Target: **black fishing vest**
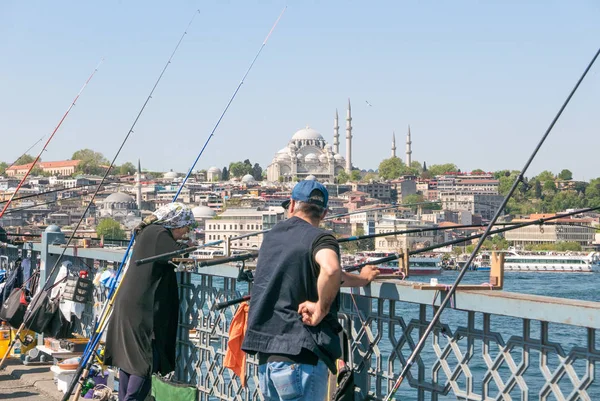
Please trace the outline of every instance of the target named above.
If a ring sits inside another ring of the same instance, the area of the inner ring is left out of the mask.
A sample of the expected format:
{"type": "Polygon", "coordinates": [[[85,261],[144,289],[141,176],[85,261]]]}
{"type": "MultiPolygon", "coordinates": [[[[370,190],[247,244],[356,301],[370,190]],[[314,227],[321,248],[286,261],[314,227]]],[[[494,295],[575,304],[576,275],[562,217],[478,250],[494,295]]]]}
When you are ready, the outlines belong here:
{"type": "Polygon", "coordinates": [[[320,237],[328,233],[297,217],[293,217],[278,224],[265,235],[260,251],[252,289],[247,328],[242,348],[247,353],[254,354],[258,352],[270,354],[299,355],[303,348],[315,353],[335,374],[336,368],[335,362],[341,355],[341,347],[338,334],[341,329],[337,319],[337,306],[335,302],[329,313],[320,324],[315,327],[304,325],[298,312],[298,307],[302,302],[309,301],[316,302],[318,298],[317,286],[318,268],[313,261],[312,252],[312,245],[320,237]]]}

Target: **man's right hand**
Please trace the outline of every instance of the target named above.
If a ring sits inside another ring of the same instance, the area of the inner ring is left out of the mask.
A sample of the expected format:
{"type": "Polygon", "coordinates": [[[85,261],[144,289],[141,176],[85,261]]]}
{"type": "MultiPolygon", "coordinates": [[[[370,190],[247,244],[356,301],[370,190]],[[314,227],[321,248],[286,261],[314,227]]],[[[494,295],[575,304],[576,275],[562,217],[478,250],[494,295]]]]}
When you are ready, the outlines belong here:
{"type": "Polygon", "coordinates": [[[307,301],[299,305],[298,312],[301,315],[303,323],[310,326],[317,326],[323,319],[327,315],[327,311],[324,311],[320,304],[313,302],[307,301]]]}

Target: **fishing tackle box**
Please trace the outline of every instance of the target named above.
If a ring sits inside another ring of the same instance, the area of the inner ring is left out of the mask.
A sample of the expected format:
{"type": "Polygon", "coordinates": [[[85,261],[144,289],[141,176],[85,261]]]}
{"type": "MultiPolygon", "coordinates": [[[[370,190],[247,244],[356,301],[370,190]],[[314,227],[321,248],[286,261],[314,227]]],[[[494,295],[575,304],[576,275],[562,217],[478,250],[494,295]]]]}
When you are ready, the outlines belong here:
{"type": "Polygon", "coordinates": [[[76,353],[84,352],[89,340],[88,338],[72,338],[60,340],[60,348],[67,350],[71,352],[76,353]]]}
{"type": "Polygon", "coordinates": [[[93,296],[93,292],[94,288],[93,281],[89,279],[78,277],[71,277],[67,279],[64,291],[62,295],[64,300],[72,301],[79,303],[87,303],[92,302],[93,296]]]}

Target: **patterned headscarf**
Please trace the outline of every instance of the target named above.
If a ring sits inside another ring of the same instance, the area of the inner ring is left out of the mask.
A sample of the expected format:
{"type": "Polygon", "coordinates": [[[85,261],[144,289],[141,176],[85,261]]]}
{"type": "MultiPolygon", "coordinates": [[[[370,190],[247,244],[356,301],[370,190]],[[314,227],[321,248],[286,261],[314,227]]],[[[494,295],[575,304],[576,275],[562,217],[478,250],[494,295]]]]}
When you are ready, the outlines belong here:
{"type": "Polygon", "coordinates": [[[136,233],[138,233],[145,227],[152,224],[159,224],[169,229],[178,228],[189,226],[194,229],[197,225],[192,212],[190,208],[182,203],[171,203],[161,207],[152,213],[153,214],[145,218],[141,224],[136,229],[136,233]]]}

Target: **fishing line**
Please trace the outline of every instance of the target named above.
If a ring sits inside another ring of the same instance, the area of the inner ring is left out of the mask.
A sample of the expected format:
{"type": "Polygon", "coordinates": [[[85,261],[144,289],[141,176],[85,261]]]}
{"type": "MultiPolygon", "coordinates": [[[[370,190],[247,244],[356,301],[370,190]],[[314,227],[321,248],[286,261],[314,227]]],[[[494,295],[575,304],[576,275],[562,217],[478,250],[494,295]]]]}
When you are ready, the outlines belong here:
{"type": "Polygon", "coordinates": [[[415,346],[412,352],[400,374],[384,401],[390,401],[397,391],[423,347],[427,338],[439,320],[441,315],[456,291],[457,287],[466,273],[469,266],[475,258],[485,239],[489,234],[493,225],[496,221],[506,206],[509,200],[519,184],[524,180],[524,175],[556,123],[580,85],[600,54],[600,47],[568,96],[530,156],[505,197],[501,205],[498,209],[475,247],[468,260],[460,271],[455,281],[445,297],[419,341],[415,346]]]}
{"type": "MultiPolygon", "coordinates": [[[[195,18],[201,12],[197,9],[193,15],[185,30],[179,39],[174,49],[159,75],[143,105],[138,113],[103,177],[86,208],[86,210],[73,231],[73,233],[61,255],[58,259],[54,266],[53,271],[64,254],[71,240],[96,196],[111,170],[116,160],[140,118],[162,78],[187,33],[195,18]]],[[[98,335],[93,335],[80,361],[80,363],[73,379],[63,398],[63,401],[68,401],[76,385],[78,390],[74,395],[76,401],[79,398],[81,382],[78,380],[82,374],[91,355],[94,351],[101,336],[95,332],[93,332],[98,335]]],[[[131,241],[130,241],[121,264],[117,273],[120,273],[127,259],[127,256],[136,236],[132,235],[131,241]]],[[[105,315],[108,304],[107,302],[104,307],[101,315],[105,315]]],[[[115,286],[113,285],[109,291],[110,296],[114,293],[115,286]]],[[[117,282],[115,279],[113,284],[117,282]]]]}
{"type": "MultiPolygon", "coordinates": [[[[44,152],[58,130],[72,109],[75,105],[78,99],[93,77],[102,63],[104,59],[101,59],[99,63],[88,78],[64,114],[46,142],[43,147],[34,160],[26,173],[22,178],[11,197],[0,212],[0,218],[2,217],[12,202],[14,198],[35,166],[39,160],[43,152],[44,152]]],[[[0,369],[2,364],[0,362],[0,369]]]]}

